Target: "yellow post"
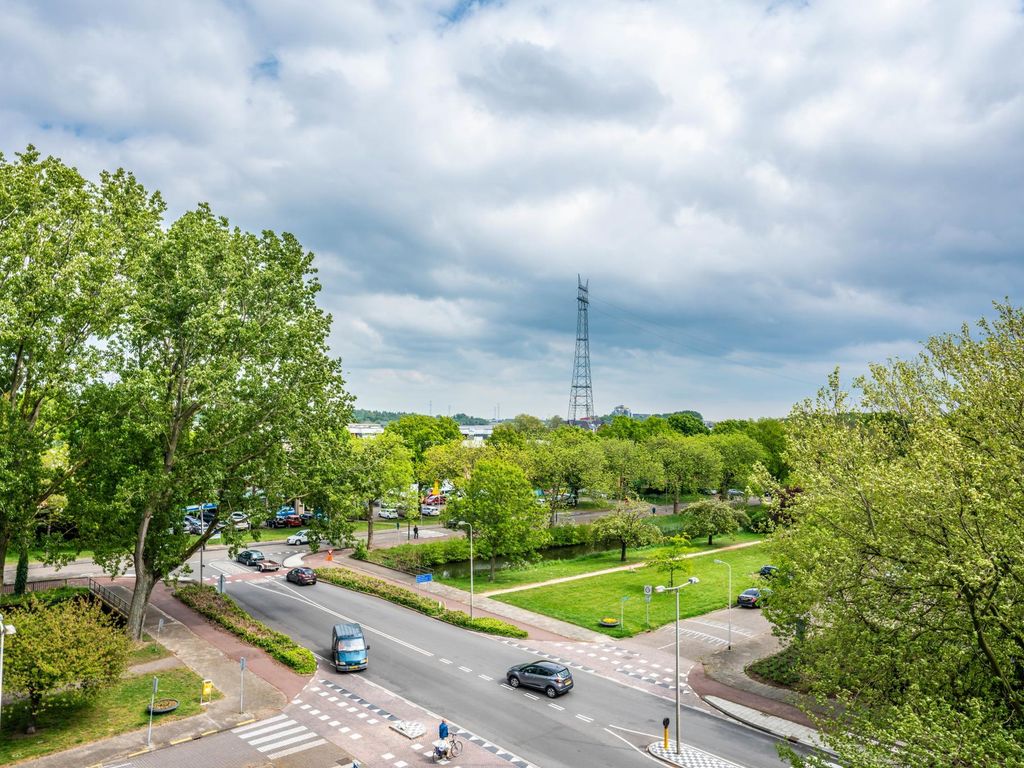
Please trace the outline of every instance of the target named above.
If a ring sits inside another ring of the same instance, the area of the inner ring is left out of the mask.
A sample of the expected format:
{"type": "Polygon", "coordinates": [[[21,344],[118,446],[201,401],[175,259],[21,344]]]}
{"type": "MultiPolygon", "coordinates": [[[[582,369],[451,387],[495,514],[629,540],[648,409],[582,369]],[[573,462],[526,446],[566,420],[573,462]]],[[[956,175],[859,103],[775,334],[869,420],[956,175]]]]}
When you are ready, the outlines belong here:
{"type": "Polygon", "coordinates": [[[669,718],[664,718],[663,721],[664,734],[663,738],[664,750],[667,752],[669,748],[669,739],[668,730],[670,722],[669,718]]]}
{"type": "Polygon", "coordinates": [[[201,704],[207,704],[212,698],[213,685],[212,680],[207,679],[202,681],[201,704]]]}

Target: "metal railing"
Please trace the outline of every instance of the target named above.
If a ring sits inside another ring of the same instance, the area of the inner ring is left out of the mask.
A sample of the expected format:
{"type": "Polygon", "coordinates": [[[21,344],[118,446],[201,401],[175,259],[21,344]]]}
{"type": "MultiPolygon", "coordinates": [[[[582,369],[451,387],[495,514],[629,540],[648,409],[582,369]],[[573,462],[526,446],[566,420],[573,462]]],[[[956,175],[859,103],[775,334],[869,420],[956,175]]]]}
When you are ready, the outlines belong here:
{"type": "Polygon", "coordinates": [[[107,605],[125,616],[129,614],[130,603],[114,590],[101,584],[91,577],[88,580],[88,586],[91,592],[107,605]]]}
{"type": "MultiPolygon", "coordinates": [[[[25,586],[26,592],[43,591],[63,587],[75,586],[88,587],[89,582],[93,580],[89,577],[69,577],[67,578],[38,580],[32,581],[28,581],[25,586]]],[[[14,583],[5,583],[0,589],[0,593],[6,594],[10,594],[14,592],[15,587],[14,583]]]]}

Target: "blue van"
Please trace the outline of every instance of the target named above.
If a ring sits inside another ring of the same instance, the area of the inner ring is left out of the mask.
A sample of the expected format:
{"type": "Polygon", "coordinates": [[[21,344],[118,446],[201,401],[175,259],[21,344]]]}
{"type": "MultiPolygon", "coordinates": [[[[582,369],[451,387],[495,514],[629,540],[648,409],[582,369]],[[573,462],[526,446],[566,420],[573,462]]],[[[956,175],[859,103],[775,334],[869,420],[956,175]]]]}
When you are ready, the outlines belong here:
{"type": "Polygon", "coordinates": [[[354,671],[366,669],[368,660],[368,653],[369,647],[366,643],[359,623],[342,623],[334,625],[332,632],[331,659],[337,671],[354,671]]]}

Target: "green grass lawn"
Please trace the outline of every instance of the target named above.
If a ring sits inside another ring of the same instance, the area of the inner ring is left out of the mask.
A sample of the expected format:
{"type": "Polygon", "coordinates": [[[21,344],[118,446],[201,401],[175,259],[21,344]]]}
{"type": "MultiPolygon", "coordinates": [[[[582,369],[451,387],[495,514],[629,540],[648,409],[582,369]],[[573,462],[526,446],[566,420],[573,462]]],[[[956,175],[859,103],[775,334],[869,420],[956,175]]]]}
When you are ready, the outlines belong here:
{"type": "MultiPolygon", "coordinates": [[[[564,560],[549,560],[524,569],[506,569],[498,570],[494,581],[489,581],[481,573],[485,560],[477,560],[477,574],[474,586],[477,593],[484,593],[489,590],[539,583],[553,579],[579,575],[616,567],[643,562],[654,548],[628,549],[626,561],[621,561],[619,549],[599,552],[564,560]]],[[[705,540],[690,551],[707,551],[742,542],[763,540],[763,535],[742,532],[730,537],[718,537],[712,547],[708,547],[705,540]]],[[[467,590],[469,586],[469,577],[445,578],[441,574],[444,566],[437,566],[433,578],[437,581],[467,590]]]]}
{"type": "MultiPolygon", "coordinates": [[[[645,584],[667,584],[667,575],[645,568],[630,572],[620,572],[496,596],[494,599],[616,637],[631,636],[646,630],[643,588],[645,584]],[[619,617],[620,599],[625,596],[630,597],[624,607],[624,628],[602,628],[597,625],[601,617],[619,617]]],[[[691,572],[686,574],[675,573],[677,584],[691,575],[699,577],[700,583],[682,589],[680,596],[680,617],[692,617],[723,608],[743,590],[764,582],[756,574],[761,566],[771,561],[770,550],[765,546],[755,546],[742,549],[719,552],[716,556],[731,565],[733,579],[731,599],[728,593],[728,568],[713,563],[714,558],[711,554],[690,559],[691,572]]],[[[675,619],[675,599],[673,594],[654,594],[650,606],[650,628],[654,629],[675,619]]]]}
{"type": "Polygon", "coordinates": [[[172,654],[166,648],[159,643],[155,641],[148,635],[144,635],[143,641],[135,645],[129,656],[128,663],[128,667],[153,661],[170,656],[172,654]]]}
{"type": "MultiPolygon", "coordinates": [[[[141,675],[124,679],[85,703],[74,703],[60,696],[54,697],[52,706],[39,715],[36,734],[24,734],[25,718],[24,705],[19,702],[10,703],[3,708],[3,726],[0,732],[0,764],[7,764],[64,750],[104,738],[147,727],[149,720],[148,708],[152,682],[152,675],[141,675]]],[[[181,705],[173,713],[154,716],[154,724],[191,716],[200,712],[201,678],[185,667],[160,672],[158,698],[177,698],[181,705]]],[[[145,747],[145,733],[139,733],[139,749],[145,747]]],[[[216,691],[213,698],[221,698],[222,694],[216,691]]]]}

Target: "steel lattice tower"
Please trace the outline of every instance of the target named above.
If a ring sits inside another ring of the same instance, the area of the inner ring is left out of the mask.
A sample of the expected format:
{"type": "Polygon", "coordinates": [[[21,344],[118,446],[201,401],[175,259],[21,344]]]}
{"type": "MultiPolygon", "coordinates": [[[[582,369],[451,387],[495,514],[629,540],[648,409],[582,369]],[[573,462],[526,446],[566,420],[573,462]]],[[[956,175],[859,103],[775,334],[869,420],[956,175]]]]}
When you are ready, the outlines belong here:
{"type": "Polygon", "coordinates": [[[585,284],[578,275],[578,306],[576,340],[573,374],[567,422],[574,424],[584,421],[592,424],[594,417],[594,411],[590,362],[588,313],[589,297],[588,293],[589,279],[585,284]]]}

